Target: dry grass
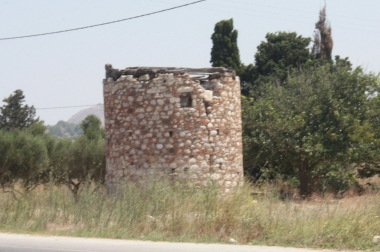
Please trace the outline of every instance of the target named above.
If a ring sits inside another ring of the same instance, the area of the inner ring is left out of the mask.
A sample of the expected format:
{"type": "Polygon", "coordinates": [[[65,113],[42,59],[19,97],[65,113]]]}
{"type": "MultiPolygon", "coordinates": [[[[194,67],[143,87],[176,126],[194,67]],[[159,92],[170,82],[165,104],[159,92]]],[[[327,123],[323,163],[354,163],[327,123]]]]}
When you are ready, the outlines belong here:
{"type": "Polygon", "coordinates": [[[380,234],[380,194],[367,194],[363,196],[347,197],[341,200],[315,198],[309,201],[301,201],[281,200],[268,188],[267,192],[257,195],[251,195],[257,189],[247,184],[232,194],[221,196],[217,187],[197,188],[185,185],[171,185],[161,182],[154,181],[144,186],[129,185],[125,191],[116,196],[106,195],[104,191],[93,192],[84,189],[77,203],[66,189],[54,186],[34,191],[29,195],[16,200],[9,195],[0,195],[0,230],[12,232],[33,232],[64,235],[99,237],[126,238],[175,241],[216,242],[227,242],[231,237],[243,244],[261,244],[306,247],[379,250],[380,247],[372,242],[372,237],[380,234]]]}

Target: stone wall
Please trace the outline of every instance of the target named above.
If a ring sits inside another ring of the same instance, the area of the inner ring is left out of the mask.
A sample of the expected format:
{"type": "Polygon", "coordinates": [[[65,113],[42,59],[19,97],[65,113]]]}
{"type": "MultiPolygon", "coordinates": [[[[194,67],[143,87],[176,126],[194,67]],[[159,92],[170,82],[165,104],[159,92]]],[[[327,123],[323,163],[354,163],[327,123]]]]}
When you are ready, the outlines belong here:
{"type": "Polygon", "coordinates": [[[109,191],[113,192],[129,181],[137,181],[150,176],[189,180],[198,184],[206,184],[211,181],[216,181],[227,191],[236,186],[243,179],[242,151],[241,108],[239,77],[235,77],[233,71],[225,69],[222,73],[213,73],[206,76],[195,76],[188,73],[172,73],[162,70],[157,74],[149,74],[123,75],[116,80],[109,78],[103,81],[104,89],[104,100],[107,153],[107,186],[109,191]]]}

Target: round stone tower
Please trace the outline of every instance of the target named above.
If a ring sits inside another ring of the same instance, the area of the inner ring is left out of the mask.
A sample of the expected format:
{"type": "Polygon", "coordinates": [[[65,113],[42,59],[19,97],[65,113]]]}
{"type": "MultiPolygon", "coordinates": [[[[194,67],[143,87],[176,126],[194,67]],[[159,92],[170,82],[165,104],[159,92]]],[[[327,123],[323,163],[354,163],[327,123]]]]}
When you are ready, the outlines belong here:
{"type": "Polygon", "coordinates": [[[234,71],[224,68],[187,69],[179,68],[127,68],[123,70],[113,69],[111,65],[106,64],[106,78],[103,82],[104,88],[104,99],[106,142],[107,189],[112,193],[129,181],[137,181],[151,176],[175,179],[182,179],[205,185],[211,181],[217,182],[227,191],[239,184],[243,179],[240,82],[234,71]]]}

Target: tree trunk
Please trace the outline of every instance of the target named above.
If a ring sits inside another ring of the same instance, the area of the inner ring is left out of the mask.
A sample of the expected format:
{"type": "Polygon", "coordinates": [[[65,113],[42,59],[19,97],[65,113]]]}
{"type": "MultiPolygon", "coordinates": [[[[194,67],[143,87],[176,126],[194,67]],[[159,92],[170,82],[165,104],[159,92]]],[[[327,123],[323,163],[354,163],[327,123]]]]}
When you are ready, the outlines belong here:
{"type": "Polygon", "coordinates": [[[310,196],[311,192],[310,187],[310,179],[311,173],[309,168],[310,168],[307,161],[304,161],[301,165],[299,172],[299,180],[300,184],[299,189],[300,196],[304,199],[310,196]]]}

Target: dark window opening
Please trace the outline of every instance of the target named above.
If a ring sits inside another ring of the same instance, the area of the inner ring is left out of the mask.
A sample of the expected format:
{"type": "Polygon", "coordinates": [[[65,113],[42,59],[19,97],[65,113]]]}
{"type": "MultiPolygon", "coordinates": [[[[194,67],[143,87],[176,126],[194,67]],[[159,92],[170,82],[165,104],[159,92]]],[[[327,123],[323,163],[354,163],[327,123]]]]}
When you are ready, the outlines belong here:
{"type": "Polygon", "coordinates": [[[175,173],[176,169],[174,168],[172,168],[171,171],[172,174],[175,173]]]}
{"type": "Polygon", "coordinates": [[[188,172],[189,168],[190,167],[185,167],[184,170],[184,172],[188,172]]]}
{"type": "Polygon", "coordinates": [[[219,169],[222,169],[222,163],[219,164],[219,169]]]}
{"type": "Polygon", "coordinates": [[[173,135],[173,131],[169,131],[169,136],[172,137],[173,135]]]}
{"type": "Polygon", "coordinates": [[[217,135],[219,135],[219,129],[217,129],[216,132],[217,135]]]}
{"type": "Polygon", "coordinates": [[[170,154],[174,153],[174,149],[172,148],[170,148],[169,151],[169,153],[172,153],[170,154]]]}
{"type": "Polygon", "coordinates": [[[132,136],[132,132],[128,132],[128,136],[132,136]]]}
{"type": "Polygon", "coordinates": [[[205,110],[207,115],[210,114],[210,110],[209,112],[207,108],[211,106],[211,103],[209,102],[204,102],[204,104],[205,110]]]}
{"type": "Polygon", "coordinates": [[[192,100],[191,93],[181,93],[180,96],[180,106],[183,108],[188,107],[192,107],[192,100]]]}

